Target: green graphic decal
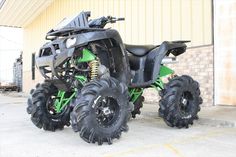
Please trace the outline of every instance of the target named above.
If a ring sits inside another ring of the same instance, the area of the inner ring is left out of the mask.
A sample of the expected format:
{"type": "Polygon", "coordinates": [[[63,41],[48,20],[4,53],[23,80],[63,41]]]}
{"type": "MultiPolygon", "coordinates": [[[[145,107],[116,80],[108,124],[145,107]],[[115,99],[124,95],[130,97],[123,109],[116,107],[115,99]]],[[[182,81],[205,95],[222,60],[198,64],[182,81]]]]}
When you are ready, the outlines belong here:
{"type": "Polygon", "coordinates": [[[175,72],[171,69],[163,65],[162,65],[160,69],[159,77],[163,77],[174,73],[175,72]]]}
{"type": "Polygon", "coordinates": [[[159,77],[157,79],[151,86],[157,90],[159,91],[160,90],[164,89],[164,84],[162,78],[169,75],[173,74],[174,72],[173,70],[163,65],[162,65],[160,69],[159,77]]]}

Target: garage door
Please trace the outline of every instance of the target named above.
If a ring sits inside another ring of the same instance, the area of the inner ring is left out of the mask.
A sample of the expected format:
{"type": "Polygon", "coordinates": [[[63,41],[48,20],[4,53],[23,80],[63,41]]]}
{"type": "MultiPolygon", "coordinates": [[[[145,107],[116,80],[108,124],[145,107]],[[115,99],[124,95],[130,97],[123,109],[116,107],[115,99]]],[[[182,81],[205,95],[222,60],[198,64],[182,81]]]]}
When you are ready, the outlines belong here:
{"type": "Polygon", "coordinates": [[[216,105],[236,105],[236,0],[229,0],[225,1],[219,0],[215,0],[214,3],[215,30],[214,34],[215,34],[214,38],[215,44],[215,81],[215,101],[216,105]]]}

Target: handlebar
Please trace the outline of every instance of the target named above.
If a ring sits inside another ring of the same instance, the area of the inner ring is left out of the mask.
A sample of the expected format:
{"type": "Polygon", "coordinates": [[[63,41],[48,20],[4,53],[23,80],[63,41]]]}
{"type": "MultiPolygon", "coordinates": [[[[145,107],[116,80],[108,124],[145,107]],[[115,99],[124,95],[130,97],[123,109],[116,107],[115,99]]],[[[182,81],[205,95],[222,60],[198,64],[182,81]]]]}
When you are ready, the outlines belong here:
{"type": "Polygon", "coordinates": [[[117,21],[124,21],[126,19],[124,18],[118,18],[110,16],[107,16],[107,23],[115,23],[117,21]]]}
{"type": "Polygon", "coordinates": [[[93,28],[104,28],[106,24],[111,23],[116,23],[116,21],[123,21],[126,19],[124,18],[118,18],[110,16],[106,16],[108,17],[103,17],[96,19],[92,20],[89,22],[89,26],[93,28]]]}
{"type": "Polygon", "coordinates": [[[117,21],[124,21],[126,19],[124,18],[118,18],[117,21]]]}

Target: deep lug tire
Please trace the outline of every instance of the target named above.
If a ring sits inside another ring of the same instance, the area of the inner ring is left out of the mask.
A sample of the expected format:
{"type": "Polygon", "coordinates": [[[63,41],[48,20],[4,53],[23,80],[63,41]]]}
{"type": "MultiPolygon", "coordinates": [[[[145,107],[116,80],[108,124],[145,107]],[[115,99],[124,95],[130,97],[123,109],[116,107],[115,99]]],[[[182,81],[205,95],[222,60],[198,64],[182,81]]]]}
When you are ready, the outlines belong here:
{"type": "Polygon", "coordinates": [[[159,103],[160,107],[159,112],[168,126],[182,128],[188,128],[190,124],[191,125],[192,125],[194,120],[198,118],[197,114],[200,110],[200,104],[202,104],[202,99],[200,96],[200,91],[198,82],[194,81],[190,76],[184,75],[182,76],[173,78],[170,82],[166,84],[165,89],[162,91],[161,96],[162,97],[159,103]]]}
{"type": "Polygon", "coordinates": [[[144,97],[143,96],[139,96],[135,102],[134,105],[134,110],[130,113],[132,114],[132,118],[136,118],[137,113],[139,116],[141,113],[140,109],[143,107],[144,97]]]}
{"type": "Polygon", "coordinates": [[[50,114],[48,110],[48,106],[51,96],[56,95],[58,90],[57,89],[53,84],[46,82],[45,83],[39,84],[36,85],[36,89],[32,89],[30,92],[30,95],[28,99],[28,104],[27,111],[31,116],[31,120],[35,126],[36,126],[41,129],[42,128],[49,131],[54,131],[58,129],[63,129],[65,125],[69,126],[70,124],[70,110],[71,110],[69,106],[65,108],[65,109],[61,114],[54,116],[50,114]]]}
{"type": "Polygon", "coordinates": [[[125,84],[121,83],[113,78],[106,78],[98,80],[94,80],[86,84],[82,89],[81,93],[77,97],[75,101],[75,106],[71,114],[72,127],[75,132],[80,132],[80,137],[84,140],[89,143],[96,143],[96,142],[100,145],[107,141],[108,144],[112,144],[112,140],[116,138],[119,139],[122,132],[128,130],[127,122],[130,117],[131,112],[131,108],[129,104],[128,95],[128,90],[125,84]],[[107,115],[102,111],[106,111],[113,114],[107,114],[107,115]]]}
{"type": "MultiPolygon", "coordinates": [[[[164,110],[160,107],[159,107],[158,112],[159,117],[163,118],[164,114],[164,110]]],[[[161,99],[163,97],[165,93],[165,89],[161,89],[163,90],[159,91],[159,95],[161,99]]],[[[160,105],[161,102],[159,100],[159,105],[160,105]]]]}

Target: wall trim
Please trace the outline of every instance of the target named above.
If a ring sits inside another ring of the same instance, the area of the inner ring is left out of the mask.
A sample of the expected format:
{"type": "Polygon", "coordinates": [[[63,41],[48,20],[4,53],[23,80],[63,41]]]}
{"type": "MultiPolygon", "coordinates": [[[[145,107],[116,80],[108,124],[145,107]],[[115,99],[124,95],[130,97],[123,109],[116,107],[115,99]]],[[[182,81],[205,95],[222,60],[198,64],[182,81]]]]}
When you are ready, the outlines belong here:
{"type": "MultiPolygon", "coordinates": [[[[215,81],[216,83],[215,78],[216,78],[215,75],[215,47],[213,47],[213,106],[214,106],[218,105],[216,103],[215,92],[216,94],[215,81]]],[[[214,3],[215,5],[215,0],[212,0],[212,42],[214,46],[215,40],[215,10],[214,3]]]]}

